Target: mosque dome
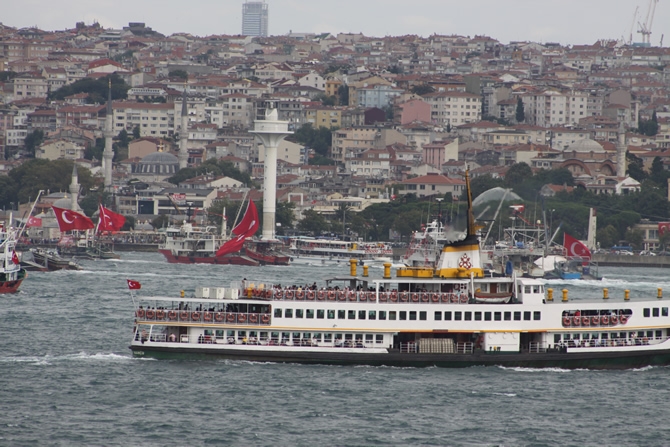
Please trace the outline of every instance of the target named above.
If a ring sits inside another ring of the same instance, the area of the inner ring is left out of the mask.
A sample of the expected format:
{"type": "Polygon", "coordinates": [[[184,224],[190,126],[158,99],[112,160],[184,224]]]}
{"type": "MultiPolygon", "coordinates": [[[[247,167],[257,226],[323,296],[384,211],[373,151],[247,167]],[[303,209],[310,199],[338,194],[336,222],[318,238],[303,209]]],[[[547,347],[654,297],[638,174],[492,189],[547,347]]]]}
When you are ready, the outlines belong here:
{"type": "Polygon", "coordinates": [[[57,207],[60,208],[67,209],[71,209],[72,200],[70,196],[67,195],[62,198],[55,201],[54,201],[52,205],[57,207]]]}
{"type": "Polygon", "coordinates": [[[174,175],[179,169],[179,161],[177,157],[167,152],[159,152],[161,151],[149,154],[142,158],[137,168],[137,173],[146,174],[151,174],[174,175]]]}
{"type": "Polygon", "coordinates": [[[591,139],[583,139],[575,142],[568,146],[567,151],[573,151],[582,153],[599,152],[601,153],[605,151],[602,145],[595,141],[591,139]]]}

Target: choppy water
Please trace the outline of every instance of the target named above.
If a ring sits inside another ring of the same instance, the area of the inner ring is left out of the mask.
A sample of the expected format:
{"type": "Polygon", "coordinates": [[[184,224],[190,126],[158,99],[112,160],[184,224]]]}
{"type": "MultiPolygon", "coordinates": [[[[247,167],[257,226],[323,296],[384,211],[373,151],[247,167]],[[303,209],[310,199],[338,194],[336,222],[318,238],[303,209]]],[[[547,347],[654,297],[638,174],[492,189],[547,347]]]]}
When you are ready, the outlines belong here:
{"type": "MultiPolygon", "coordinates": [[[[262,267],[169,265],[157,254],[127,253],[118,261],[84,262],[84,270],[76,272],[31,273],[19,294],[0,297],[4,304],[0,308],[2,351],[0,355],[0,446],[142,445],[147,446],[182,445],[466,445],[481,446],[628,445],[653,446],[670,445],[670,384],[670,367],[622,371],[578,371],[485,367],[462,369],[307,366],[223,361],[163,361],[132,359],[128,348],[132,327],[132,307],[124,280],[129,278],[141,281],[143,294],[178,294],[179,290],[205,286],[226,286],[232,280],[266,278],[275,283],[308,283],[348,271],[346,266],[327,268],[320,266],[262,267]]],[[[605,281],[570,283],[570,298],[599,297],[606,286],[613,300],[623,300],[623,290],[630,289],[632,299],[645,295],[656,296],[657,286],[670,293],[668,270],[601,268],[605,281]]],[[[566,282],[550,281],[552,287],[562,290],[566,282]]]]}

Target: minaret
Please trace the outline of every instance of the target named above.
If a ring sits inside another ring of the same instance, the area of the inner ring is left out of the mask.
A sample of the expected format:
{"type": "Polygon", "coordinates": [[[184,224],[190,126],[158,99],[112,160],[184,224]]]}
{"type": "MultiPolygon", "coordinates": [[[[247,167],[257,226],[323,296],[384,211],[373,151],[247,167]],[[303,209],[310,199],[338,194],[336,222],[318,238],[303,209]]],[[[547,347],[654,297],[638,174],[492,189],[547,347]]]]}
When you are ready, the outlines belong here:
{"type": "Polygon", "coordinates": [[[113,143],[112,139],[114,134],[113,129],[113,113],[111,87],[111,78],[109,81],[107,107],[106,112],[105,127],[103,132],[105,140],[105,145],[103,153],[103,157],[104,189],[107,190],[111,190],[112,184],[112,171],[113,149],[113,143]]]}
{"type": "Polygon", "coordinates": [[[617,177],[622,178],[626,176],[626,169],[627,165],[626,154],[627,149],[625,132],[623,122],[620,122],[618,133],[617,156],[617,177]]]}
{"type": "Polygon", "coordinates": [[[70,207],[74,212],[79,210],[78,200],[78,196],[79,188],[77,166],[75,162],[73,167],[71,183],[69,189],[71,196],[71,203],[70,207]]]}
{"type": "Polygon", "coordinates": [[[186,83],[184,87],[182,99],[181,124],[180,135],[180,144],[178,157],[179,161],[179,168],[182,169],[186,168],[188,165],[188,151],[187,147],[188,141],[188,123],[187,100],[186,83]]]}
{"type": "Polygon", "coordinates": [[[262,240],[275,240],[275,235],[276,188],[277,166],[277,149],[279,144],[284,138],[293,133],[288,130],[288,121],[278,121],[278,113],[276,109],[266,109],[265,120],[255,120],[254,130],[250,132],[258,137],[261,141],[265,149],[264,168],[263,217],[262,240]]]}

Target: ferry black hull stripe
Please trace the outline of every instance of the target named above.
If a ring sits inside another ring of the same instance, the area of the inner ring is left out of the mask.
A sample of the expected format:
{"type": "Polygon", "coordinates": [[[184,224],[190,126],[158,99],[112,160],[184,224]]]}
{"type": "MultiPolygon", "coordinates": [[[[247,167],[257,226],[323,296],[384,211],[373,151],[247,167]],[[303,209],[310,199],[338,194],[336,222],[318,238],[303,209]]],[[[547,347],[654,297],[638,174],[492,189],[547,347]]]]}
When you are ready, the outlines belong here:
{"type": "Polygon", "coordinates": [[[180,358],[185,359],[212,359],[216,358],[247,361],[289,363],[339,365],[357,365],[411,367],[436,367],[459,368],[477,366],[493,366],[539,368],[592,369],[629,369],[650,366],[670,365],[670,350],[628,352],[578,353],[553,352],[541,353],[495,353],[451,354],[409,354],[391,350],[387,354],[372,353],[374,354],[342,352],[256,351],[236,349],[217,349],[199,348],[195,349],[142,345],[144,346],[129,346],[135,356],[162,359],[180,358]]]}

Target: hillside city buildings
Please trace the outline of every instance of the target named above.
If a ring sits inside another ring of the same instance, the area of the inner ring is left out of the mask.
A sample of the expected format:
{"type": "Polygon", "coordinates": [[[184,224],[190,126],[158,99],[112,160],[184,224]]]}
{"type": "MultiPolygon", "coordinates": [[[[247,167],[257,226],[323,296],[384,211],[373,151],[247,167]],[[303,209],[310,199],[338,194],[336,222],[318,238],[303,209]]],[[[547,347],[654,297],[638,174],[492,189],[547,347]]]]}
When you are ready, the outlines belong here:
{"type": "MultiPolygon", "coordinates": [[[[266,2],[244,2],[242,35],[195,36],[184,32],[166,36],[137,21],[121,29],[105,29],[98,24],[76,23],[72,29],[53,31],[0,25],[0,173],[4,174],[27,159],[24,141],[33,131],[42,130],[46,138],[35,151],[35,157],[48,159],[67,158],[90,170],[109,186],[122,213],[147,217],[176,212],[165,196],[166,190],[194,208],[204,208],[217,199],[241,200],[249,186],[207,176],[175,186],[164,182],[183,165],[196,166],[211,158],[227,160],[261,184],[264,174],[263,149],[249,131],[270,106],[294,133],[306,125],[326,129],[329,140],[321,153],[290,138],[278,147],[277,201],[294,201],[298,219],[308,208],[331,214],[343,198],[356,198],[361,208],[407,193],[428,197],[463,191],[462,173],[467,165],[474,176],[503,177],[510,166],[523,161],[535,169],[568,168],[580,186],[600,194],[623,194],[640,189],[640,184],[626,176],[625,152],[636,155],[648,170],[656,157],[670,167],[670,48],[645,46],[606,40],[571,46],[523,41],[503,43],[493,37],[444,34],[373,37],[357,33],[295,33],[267,37],[268,10],[266,2]],[[93,103],[87,93],[77,93],[55,100],[53,93],[82,79],[102,79],[113,73],[129,86],[127,97],[93,103]],[[106,160],[86,159],[86,150],[109,135],[116,150],[108,177],[103,166],[106,160]],[[653,118],[659,125],[654,136],[641,135],[636,129],[653,118]],[[123,131],[131,135],[127,155],[120,159],[119,138],[123,131]],[[318,156],[332,158],[337,164],[320,166],[308,162],[318,156]],[[128,183],[141,181],[141,189],[128,183]]],[[[546,186],[545,193],[553,194],[562,185],[546,186]]]]}

